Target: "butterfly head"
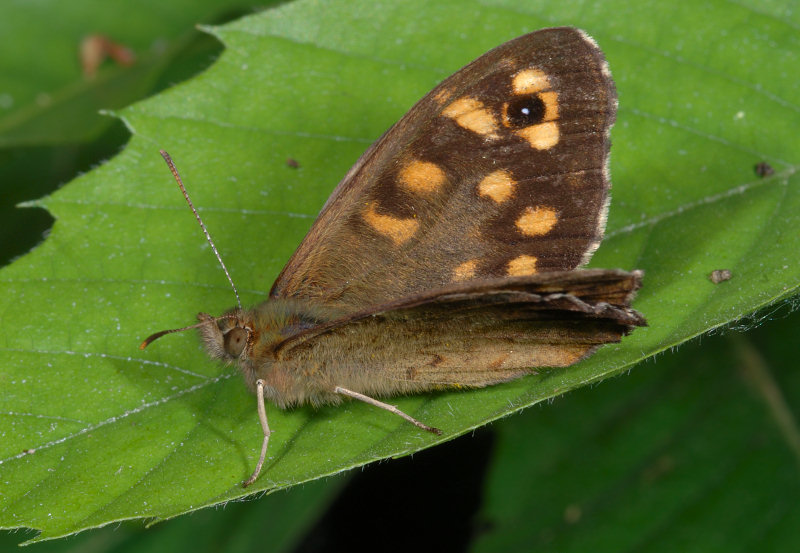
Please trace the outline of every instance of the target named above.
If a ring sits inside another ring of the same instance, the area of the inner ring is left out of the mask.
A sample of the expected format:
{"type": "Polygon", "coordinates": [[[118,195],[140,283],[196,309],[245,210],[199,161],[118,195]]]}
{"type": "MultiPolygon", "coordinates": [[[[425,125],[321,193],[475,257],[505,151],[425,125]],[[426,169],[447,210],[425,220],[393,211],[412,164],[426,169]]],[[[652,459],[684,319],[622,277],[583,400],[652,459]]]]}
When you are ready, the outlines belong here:
{"type": "Polygon", "coordinates": [[[238,309],[234,309],[219,317],[213,317],[206,313],[199,313],[197,317],[200,322],[198,329],[207,351],[211,357],[230,363],[246,358],[252,348],[254,334],[253,330],[252,317],[248,312],[238,309]]]}
{"type": "Polygon", "coordinates": [[[200,322],[197,327],[201,339],[208,355],[213,359],[222,361],[228,364],[235,364],[240,370],[249,388],[254,391],[256,379],[260,378],[255,360],[259,355],[255,353],[256,349],[263,350],[258,345],[261,341],[264,329],[258,327],[254,318],[255,310],[244,310],[235,307],[217,318],[205,313],[200,313],[196,316],[200,322]]]}
{"type": "Polygon", "coordinates": [[[205,313],[198,313],[199,323],[185,327],[165,330],[153,334],[142,342],[139,349],[144,349],[155,340],[165,335],[198,328],[210,356],[228,362],[232,362],[246,355],[249,346],[252,342],[253,331],[251,321],[246,317],[246,313],[239,309],[230,311],[219,317],[213,317],[205,313]]]}

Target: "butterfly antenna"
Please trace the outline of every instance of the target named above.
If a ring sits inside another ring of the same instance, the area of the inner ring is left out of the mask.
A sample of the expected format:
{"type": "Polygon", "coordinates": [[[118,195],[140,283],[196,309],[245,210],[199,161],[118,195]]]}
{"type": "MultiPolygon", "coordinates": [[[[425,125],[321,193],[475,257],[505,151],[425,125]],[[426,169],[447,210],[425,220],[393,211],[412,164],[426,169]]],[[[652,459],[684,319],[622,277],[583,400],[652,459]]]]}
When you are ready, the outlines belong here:
{"type": "Polygon", "coordinates": [[[164,330],[151,335],[140,344],[140,349],[143,350],[151,343],[162,336],[173,333],[180,332],[200,327],[209,323],[214,323],[220,320],[229,319],[235,319],[238,317],[235,314],[231,315],[225,315],[218,317],[213,317],[192,325],[180,328],[164,330]]]}
{"type": "MultiPolygon", "coordinates": [[[[240,312],[242,310],[242,306],[238,292],[229,273],[201,217],[192,202],[177,170],[169,154],[164,150],[160,150],[161,155],[167,164],[182,192],[190,208],[194,214],[218,261],[231,285],[235,295],[240,312]]],[[[169,331],[164,331],[164,334],[193,328],[198,325],[182,329],[177,329],[169,331]]],[[[143,345],[143,347],[153,340],[147,339],[143,345]]],[[[151,337],[153,339],[159,338],[162,333],[157,336],[151,337]]]]}

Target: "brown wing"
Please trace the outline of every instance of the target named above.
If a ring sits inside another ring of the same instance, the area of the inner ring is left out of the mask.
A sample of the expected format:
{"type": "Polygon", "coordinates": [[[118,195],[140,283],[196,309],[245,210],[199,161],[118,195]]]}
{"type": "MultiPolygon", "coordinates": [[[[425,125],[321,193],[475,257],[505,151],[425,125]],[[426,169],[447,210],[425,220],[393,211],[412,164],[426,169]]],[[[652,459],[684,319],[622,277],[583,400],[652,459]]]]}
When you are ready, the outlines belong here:
{"type": "Polygon", "coordinates": [[[610,128],[616,115],[615,89],[600,49],[584,32],[568,27],[539,31],[508,42],[482,56],[447,79],[429,93],[363,155],[333,193],[312,228],[275,283],[270,295],[315,300],[352,310],[441,287],[454,282],[572,269],[587,261],[602,237],[609,186],[606,170],[610,128]]]}
{"type": "Polygon", "coordinates": [[[377,307],[373,311],[358,313],[306,331],[278,344],[275,353],[277,358],[304,368],[324,366],[325,376],[318,394],[324,398],[337,385],[363,393],[381,396],[425,390],[441,386],[482,386],[515,378],[543,366],[567,366],[579,360],[604,343],[617,342],[635,326],[646,326],[644,318],[628,306],[641,282],[642,272],[587,270],[580,271],[544,273],[527,277],[506,278],[457,284],[377,307]]]}

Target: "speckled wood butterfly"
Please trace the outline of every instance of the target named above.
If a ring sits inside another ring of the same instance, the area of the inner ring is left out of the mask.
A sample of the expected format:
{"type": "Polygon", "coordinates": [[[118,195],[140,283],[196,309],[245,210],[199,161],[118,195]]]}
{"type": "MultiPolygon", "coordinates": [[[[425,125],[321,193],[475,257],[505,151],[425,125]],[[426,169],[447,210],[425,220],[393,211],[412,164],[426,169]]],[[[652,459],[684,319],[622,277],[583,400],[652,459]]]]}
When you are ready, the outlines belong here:
{"type": "MultiPolygon", "coordinates": [[[[427,431],[440,432],[374,398],[458,387],[481,387],[536,373],[536,367],[564,367],[586,357],[602,344],[618,341],[635,326],[646,325],[643,317],[629,307],[643,273],[617,270],[575,270],[593,254],[603,235],[610,189],[608,173],[609,132],[616,115],[616,91],[601,50],[582,30],[555,27],[528,34],[497,47],[443,81],[363,154],[332,194],[311,229],[274,284],[268,300],[251,309],[234,308],[218,318],[200,312],[197,327],[210,357],[237,364],[256,397],[264,436],[258,467],[244,485],[255,482],[264,461],[270,433],[264,407],[264,396],[282,408],[303,404],[332,404],[348,396],[390,410],[427,431]]],[[[155,339],[173,330],[152,335],[141,347],[155,339]]]]}

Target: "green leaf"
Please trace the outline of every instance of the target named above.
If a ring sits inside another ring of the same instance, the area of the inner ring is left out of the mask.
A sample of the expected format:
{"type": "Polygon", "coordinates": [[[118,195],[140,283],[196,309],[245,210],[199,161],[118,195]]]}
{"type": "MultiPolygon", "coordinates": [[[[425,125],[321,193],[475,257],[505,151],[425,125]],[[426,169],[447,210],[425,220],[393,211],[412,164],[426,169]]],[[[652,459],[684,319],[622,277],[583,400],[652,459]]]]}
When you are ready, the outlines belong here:
{"type": "Polygon", "coordinates": [[[134,135],[122,154],[41,202],[58,220],[44,245],[2,272],[3,342],[0,526],[39,528],[46,539],[128,518],[165,518],[257,491],[279,489],[379,459],[411,453],[519,409],[629,369],[636,362],[791,295],[800,283],[797,157],[798,95],[789,66],[797,65],[796,21],[757,13],[742,4],[710,3],[702,19],[689,7],[619,2],[598,5],[515,2],[418,2],[321,3],[301,0],[211,31],[226,45],[226,52],[205,75],[119,113],[134,135]],[[335,185],[363,150],[438,81],[495,45],[536,28],[565,24],[584,27],[605,49],[621,95],[612,166],[615,184],[607,237],[592,265],[646,270],[645,285],[635,305],[652,325],[577,365],[482,390],[421,395],[397,399],[401,409],[446,431],[442,439],[423,433],[397,418],[364,405],[283,411],[267,406],[273,433],[264,474],[247,493],[238,486],[255,464],[261,437],[253,399],[233,371],[208,361],[193,335],[174,335],[139,353],[136,345],[151,331],[190,324],[197,310],[219,313],[233,304],[232,293],[157,153],[161,147],[171,152],[247,303],[259,302],[335,185]],[[751,167],[762,160],[775,166],[776,175],[760,180],[751,167]],[[714,285],[706,275],[717,268],[731,269],[734,279],[714,285]],[[299,170],[286,166],[287,157],[300,161],[299,170]],[[671,32],[663,30],[663,20],[675,23],[671,32]]]}
{"type": "Polygon", "coordinates": [[[76,0],[68,3],[46,0],[5,6],[0,24],[0,72],[3,76],[3,86],[0,90],[0,147],[38,146],[89,141],[98,136],[112,124],[113,120],[100,114],[100,110],[121,108],[172,82],[185,78],[197,66],[203,66],[211,52],[207,45],[197,41],[197,31],[191,27],[199,22],[214,22],[227,12],[248,10],[252,4],[243,0],[204,0],[177,4],[148,0],[138,1],[135,6],[125,1],[76,0]],[[93,77],[82,74],[81,45],[85,37],[103,35],[130,50],[135,60],[130,66],[106,61],[93,77]],[[182,64],[173,64],[178,57],[182,64]]]}
{"type": "Polygon", "coordinates": [[[34,2],[16,2],[4,6],[0,20],[0,73],[3,77],[0,89],[0,264],[28,251],[42,239],[42,233],[52,226],[52,217],[42,209],[14,209],[15,204],[41,197],[118,152],[129,138],[129,133],[119,119],[103,115],[99,111],[122,107],[190,77],[209,66],[223,48],[218,40],[194,28],[198,22],[217,22],[251,10],[248,0],[200,1],[181,4],[143,1],[133,6],[123,0],[59,2],[55,0],[38,0],[34,2]],[[122,66],[106,59],[93,79],[85,76],[81,72],[80,54],[82,39],[99,33],[129,48],[137,58],[131,66],[122,66]]]}
{"type": "MultiPolygon", "coordinates": [[[[85,553],[89,551],[106,552],[110,551],[132,553],[138,552],[165,553],[190,550],[197,553],[245,553],[258,550],[265,550],[274,553],[293,551],[302,541],[310,526],[322,513],[347,479],[341,478],[331,481],[320,480],[293,488],[290,492],[279,492],[255,501],[233,502],[216,509],[206,509],[195,513],[190,517],[183,517],[144,527],[139,521],[117,524],[98,530],[83,533],[70,539],[42,541],[31,545],[24,550],[33,553],[85,553]]],[[[0,551],[12,551],[22,538],[20,534],[2,533],[0,537],[0,551]]]]}

